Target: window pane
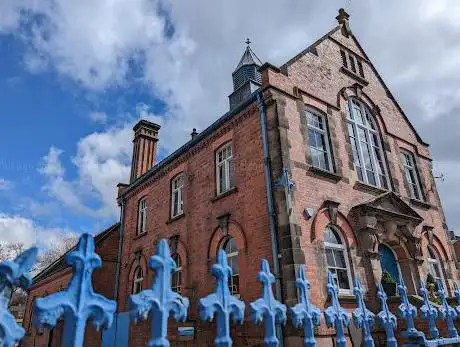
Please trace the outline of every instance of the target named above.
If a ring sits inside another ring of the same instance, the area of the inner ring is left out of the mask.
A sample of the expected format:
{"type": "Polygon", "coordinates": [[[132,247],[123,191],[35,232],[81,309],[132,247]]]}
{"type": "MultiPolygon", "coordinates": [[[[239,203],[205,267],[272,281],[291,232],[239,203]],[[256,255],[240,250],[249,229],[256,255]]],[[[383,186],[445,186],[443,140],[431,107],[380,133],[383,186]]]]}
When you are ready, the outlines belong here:
{"type": "Polygon", "coordinates": [[[328,267],[335,267],[335,263],[333,255],[332,249],[326,248],[326,253],[327,263],[328,267]]]}
{"type": "Polygon", "coordinates": [[[234,170],[235,172],[234,165],[234,161],[233,159],[229,159],[228,161],[229,171],[229,186],[226,188],[229,189],[235,186],[234,181],[234,170]]]}
{"type": "Polygon", "coordinates": [[[340,289],[350,289],[350,287],[348,277],[347,270],[343,270],[340,269],[336,270],[336,271],[338,283],[340,289]]]}
{"type": "Polygon", "coordinates": [[[334,256],[336,263],[336,267],[343,268],[347,269],[346,268],[346,264],[343,250],[334,250],[334,256]]]}
{"type": "Polygon", "coordinates": [[[339,237],[336,233],[337,232],[333,231],[330,227],[327,227],[325,231],[325,238],[324,236],[325,242],[327,242],[333,244],[341,244],[341,241],[339,237]]]}

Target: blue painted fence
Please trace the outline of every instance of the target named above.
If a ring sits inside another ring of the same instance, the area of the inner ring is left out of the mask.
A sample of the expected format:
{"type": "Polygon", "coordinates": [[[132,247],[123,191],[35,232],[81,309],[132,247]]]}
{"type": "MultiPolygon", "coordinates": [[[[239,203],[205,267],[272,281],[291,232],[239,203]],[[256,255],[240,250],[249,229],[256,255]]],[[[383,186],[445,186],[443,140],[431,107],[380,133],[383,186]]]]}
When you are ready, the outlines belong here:
{"type": "MultiPolygon", "coordinates": [[[[35,327],[55,327],[59,318],[64,317],[64,329],[62,346],[69,347],[83,346],[85,326],[89,320],[97,328],[111,329],[116,310],[116,303],[94,292],[91,283],[92,270],[101,266],[101,259],[94,251],[94,241],[91,235],[83,234],[75,250],[66,257],[67,263],[73,267],[73,276],[66,290],[37,300],[33,312],[33,323],[35,327]]],[[[157,248],[157,254],[150,258],[149,266],[157,272],[151,288],[129,297],[129,317],[132,322],[152,316],[151,338],[147,346],[169,347],[167,329],[170,313],[176,321],[186,321],[189,304],[189,300],[171,290],[171,276],[176,267],[166,240],[161,240],[157,248]]],[[[372,333],[377,321],[386,334],[386,346],[397,346],[395,335],[398,319],[388,308],[387,297],[380,283],[377,288],[377,295],[381,304],[381,311],[376,315],[366,307],[364,290],[359,279],[355,277],[354,292],[358,307],[351,313],[340,305],[337,288],[332,273],[328,273],[327,289],[330,297],[330,306],[323,311],[326,325],[335,329],[337,347],[346,347],[345,332],[351,322],[362,331],[364,347],[374,347],[374,341],[372,333]]],[[[402,302],[399,306],[399,316],[407,323],[402,335],[407,341],[406,346],[436,346],[460,343],[460,338],[453,321],[460,316],[460,290],[456,284],[454,292],[457,299],[457,306],[453,307],[448,304],[443,286],[438,282],[438,295],[441,301],[439,308],[430,302],[425,284],[421,282],[420,293],[423,300],[419,315],[429,323],[429,338],[415,327],[417,309],[410,303],[402,276],[398,284],[398,291],[402,302]],[[443,319],[448,329],[449,336],[441,337],[435,323],[443,319]]],[[[211,271],[216,280],[215,291],[198,302],[201,320],[216,320],[216,334],[215,345],[221,347],[233,346],[230,334],[231,318],[236,325],[244,322],[245,303],[230,295],[227,278],[233,273],[227,262],[225,251],[220,250],[211,271]]],[[[0,263],[0,347],[14,346],[24,337],[24,329],[18,325],[8,310],[8,299],[5,294],[8,288],[17,287],[27,289],[31,283],[29,272],[36,260],[37,248],[31,248],[12,261],[0,263]]],[[[262,285],[261,297],[249,304],[250,318],[256,324],[263,324],[265,332],[264,346],[278,347],[280,337],[276,335],[277,325],[286,324],[288,308],[274,298],[272,288],[275,278],[270,270],[268,261],[263,258],[257,278],[262,285]]],[[[299,303],[289,309],[293,325],[298,328],[303,327],[305,347],[316,347],[314,328],[321,324],[321,311],[310,302],[309,295],[310,286],[303,265],[298,270],[296,285],[298,289],[299,303]]],[[[113,341],[103,340],[103,346],[113,346],[113,341]]]]}

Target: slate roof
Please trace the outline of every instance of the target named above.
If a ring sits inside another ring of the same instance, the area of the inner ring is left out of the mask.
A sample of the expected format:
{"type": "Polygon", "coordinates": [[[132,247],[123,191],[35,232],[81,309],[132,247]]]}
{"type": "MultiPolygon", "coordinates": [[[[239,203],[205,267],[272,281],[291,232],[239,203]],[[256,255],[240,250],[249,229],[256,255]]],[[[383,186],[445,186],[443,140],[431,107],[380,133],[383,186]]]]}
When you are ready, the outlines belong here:
{"type": "Polygon", "coordinates": [[[251,46],[247,45],[246,49],[241,58],[240,61],[235,69],[235,71],[245,65],[252,65],[254,64],[261,67],[262,63],[260,60],[250,47],[251,46]]]}

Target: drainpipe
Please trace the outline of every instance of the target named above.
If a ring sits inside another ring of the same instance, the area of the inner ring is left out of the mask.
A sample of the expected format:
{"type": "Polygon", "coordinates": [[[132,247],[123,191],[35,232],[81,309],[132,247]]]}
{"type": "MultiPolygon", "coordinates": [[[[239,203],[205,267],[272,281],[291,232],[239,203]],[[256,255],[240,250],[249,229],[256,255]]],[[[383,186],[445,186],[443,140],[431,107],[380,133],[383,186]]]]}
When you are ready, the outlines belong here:
{"type": "MultiPolygon", "coordinates": [[[[122,197],[121,199],[120,224],[119,232],[120,236],[119,237],[119,242],[117,256],[117,265],[115,277],[114,300],[115,298],[118,308],[119,290],[119,281],[121,269],[121,258],[124,236],[124,219],[125,201],[122,197]]],[[[115,325],[115,333],[114,340],[117,336],[118,322],[118,314],[116,314],[115,325]]]]}
{"type": "MultiPolygon", "coordinates": [[[[262,97],[262,93],[260,90],[257,96],[257,102],[259,110],[263,145],[264,159],[264,167],[266,188],[269,218],[269,225],[271,240],[274,272],[276,280],[275,283],[275,296],[278,301],[283,302],[280,272],[280,268],[277,238],[276,235],[276,221],[274,208],[273,195],[271,180],[271,171],[269,155],[268,140],[265,107],[262,97]]],[[[280,347],[283,347],[284,343],[284,336],[283,331],[280,325],[276,325],[276,333],[278,337],[280,347]]]]}

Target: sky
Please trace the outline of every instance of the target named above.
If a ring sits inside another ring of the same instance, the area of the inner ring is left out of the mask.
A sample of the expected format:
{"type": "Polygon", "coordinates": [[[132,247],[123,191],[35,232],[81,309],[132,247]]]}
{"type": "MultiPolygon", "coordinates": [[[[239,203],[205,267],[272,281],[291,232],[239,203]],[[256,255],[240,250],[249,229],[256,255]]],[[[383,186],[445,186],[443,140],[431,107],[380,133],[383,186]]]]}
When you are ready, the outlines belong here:
{"type": "Polygon", "coordinates": [[[335,26],[338,7],[345,7],[350,15],[351,28],[423,139],[430,144],[436,176],[444,175],[437,183],[450,229],[460,230],[460,155],[459,118],[460,100],[460,3],[455,0],[322,1],[290,0],[172,1],[152,0],[0,0],[0,242],[44,243],[59,240],[63,234],[101,231],[117,220],[119,212],[116,203],[116,183],[128,181],[132,144],[132,127],[141,117],[161,124],[159,147],[159,160],[189,139],[192,128],[202,130],[228,110],[228,97],[232,87],[231,74],[244,50],[247,36],[251,39],[253,49],[262,61],[281,65],[335,26]]]}

